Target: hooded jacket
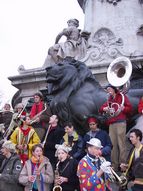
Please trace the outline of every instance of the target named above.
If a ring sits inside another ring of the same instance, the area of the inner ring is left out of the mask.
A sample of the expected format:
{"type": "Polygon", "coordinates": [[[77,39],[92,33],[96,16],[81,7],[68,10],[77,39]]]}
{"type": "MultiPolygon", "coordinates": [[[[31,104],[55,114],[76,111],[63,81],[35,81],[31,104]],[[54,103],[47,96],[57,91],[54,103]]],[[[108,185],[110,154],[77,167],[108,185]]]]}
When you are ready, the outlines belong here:
{"type": "Polygon", "coordinates": [[[9,157],[11,158],[5,158],[2,163],[0,170],[0,191],[11,191],[11,190],[15,191],[15,190],[19,191],[23,191],[23,187],[18,182],[19,175],[21,171],[22,167],[22,165],[21,161],[19,157],[16,153],[11,153],[13,154],[9,157]]]}

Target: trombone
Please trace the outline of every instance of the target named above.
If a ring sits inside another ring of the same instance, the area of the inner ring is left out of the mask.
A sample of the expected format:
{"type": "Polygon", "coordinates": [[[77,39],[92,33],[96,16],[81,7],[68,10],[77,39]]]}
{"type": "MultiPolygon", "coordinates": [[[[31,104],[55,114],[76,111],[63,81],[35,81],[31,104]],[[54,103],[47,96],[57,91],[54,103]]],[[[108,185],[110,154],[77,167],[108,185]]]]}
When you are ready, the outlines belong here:
{"type": "Polygon", "coordinates": [[[51,126],[50,124],[45,135],[45,137],[42,143],[42,147],[44,148],[47,138],[51,128],[51,126]]]}

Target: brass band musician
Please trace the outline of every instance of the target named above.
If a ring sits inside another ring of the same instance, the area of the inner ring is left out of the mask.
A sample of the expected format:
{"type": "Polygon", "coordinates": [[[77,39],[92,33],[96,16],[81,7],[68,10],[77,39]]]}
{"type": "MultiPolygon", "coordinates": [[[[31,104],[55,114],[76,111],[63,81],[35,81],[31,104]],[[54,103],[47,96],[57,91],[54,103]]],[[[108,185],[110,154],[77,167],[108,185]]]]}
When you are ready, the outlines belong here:
{"type": "Polygon", "coordinates": [[[8,131],[5,135],[8,140],[10,135],[12,132],[13,132],[16,127],[20,126],[22,122],[26,115],[26,112],[24,111],[24,107],[23,103],[19,103],[15,106],[13,115],[10,123],[8,129],[9,133],[8,131]]]}
{"type": "Polygon", "coordinates": [[[27,191],[50,191],[50,187],[53,182],[54,174],[53,175],[53,170],[48,158],[43,155],[43,149],[41,144],[37,144],[32,147],[32,155],[31,159],[27,160],[24,166],[23,167],[19,177],[19,182],[25,187],[24,190],[27,191]]]}
{"type": "MultiPolygon", "coordinates": [[[[143,158],[143,145],[141,144],[142,138],[142,132],[138,129],[132,129],[130,132],[129,138],[133,146],[133,147],[130,152],[128,158],[127,163],[121,163],[120,168],[121,166],[121,169],[125,172],[123,173],[127,176],[128,180],[128,181],[132,181],[133,184],[136,183],[140,184],[138,185],[143,185],[143,183],[142,179],[137,178],[136,180],[136,174],[134,174],[135,168],[135,166],[139,165],[140,166],[141,159],[140,161],[139,159],[137,163],[137,159],[139,158],[143,158]]],[[[142,174],[142,169],[138,169],[138,174],[142,174]]]]}
{"type": "MultiPolygon", "coordinates": [[[[58,158],[58,162],[56,166],[57,167],[55,171],[55,186],[60,186],[62,189],[62,191],[79,191],[79,182],[78,178],[76,174],[77,172],[77,168],[78,162],[68,154],[70,150],[70,148],[64,145],[57,145],[56,147],[57,149],[55,154],[58,158]]],[[[54,191],[54,188],[53,189],[54,191]]]]}
{"type": "Polygon", "coordinates": [[[80,182],[80,191],[90,190],[91,191],[107,191],[111,190],[111,188],[109,182],[109,174],[111,174],[111,166],[110,168],[111,163],[108,161],[107,161],[102,157],[100,157],[100,151],[102,147],[101,142],[99,139],[95,138],[91,138],[90,141],[87,141],[87,153],[80,161],[78,165],[77,175],[78,175],[80,182]]]}
{"type": "Polygon", "coordinates": [[[48,124],[50,116],[52,115],[51,112],[50,108],[46,105],[45,107],[45,104],[43,100],[43,96],[41,92],[38,92],[34,94],[33,99],[34,97],[34,102],[31,109],[30,113],[30,117],[32,121],[32,125],[35,129],[35,130],[39,136],[41,140],[42,141],[43,141],[45,133],[46,133],[46,127],[47,129],[49,124],[48,124]]]}
{"type": "Polygon", "coordinates": [[[24,165],[25,163],[25,161],[29,159],[31,157],[31,153],[32,147],[36,144],[40,143],[40,140],[37,134],[34,129],[30,124],[30,117],[28,116],[26,116],[26,118],[21,125],[22,126],[17,127],[12,134],[11,133],[10,140],[13,141],[11,142],[15,144],[17,151],[20,156],[20,157],[23,162],[24,165]]]}
{"type": "Polygon", "coordinates": [[[125,146],[126,136],[126,123],[127,117],[130,113],[132,110],[132,106],[128,98],[125,94],[123,94],[115,87],[110,84],[108,84],[106,88],[106,90],[109,95],[109,97],[107,101],[101,106],[100,111],[101,113],[108,112],[108,110],[110,114],[111,105],[112,107],[112,109],[115,110],[107,120],[107,125],[109,125],[109,135],[111,139],[112,145],[113,143],[113,148],[111,154],[111,159],[113,167],[115,171],[119,171],[119,166],[120,164],[125,162],[126,160],[126,150],[125,146]]]}

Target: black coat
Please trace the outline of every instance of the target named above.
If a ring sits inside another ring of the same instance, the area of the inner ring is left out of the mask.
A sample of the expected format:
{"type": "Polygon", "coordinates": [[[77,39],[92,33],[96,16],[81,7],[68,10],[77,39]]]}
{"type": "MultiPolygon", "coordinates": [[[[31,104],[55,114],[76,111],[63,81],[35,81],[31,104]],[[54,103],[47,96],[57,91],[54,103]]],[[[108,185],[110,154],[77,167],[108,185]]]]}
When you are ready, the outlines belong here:
{"type": "Polygon", "coordinates": [[[78,191],[79,189],[79,180],[77,176],[77,168],[78,162],[73,158],[68,158],[64,161],[59,163],[58,167],[59,175],[64,177],[68,178],[68,182],[65,182],[61,184],[62,190],[63,191],[74,191],[76,189],[78,191]]]}
{"type": "Polygon", "coordinates": [[[44,149],[44,154],[50,161],[53,167],[55,168],[55,165],[57,161],[57,158],[55,156],[56,149],[55,146],[56,144],[60,144],[62,138],[64,134],[64,129],[58,126],[57,127],[51,130],[48,135],[44,149]]]}

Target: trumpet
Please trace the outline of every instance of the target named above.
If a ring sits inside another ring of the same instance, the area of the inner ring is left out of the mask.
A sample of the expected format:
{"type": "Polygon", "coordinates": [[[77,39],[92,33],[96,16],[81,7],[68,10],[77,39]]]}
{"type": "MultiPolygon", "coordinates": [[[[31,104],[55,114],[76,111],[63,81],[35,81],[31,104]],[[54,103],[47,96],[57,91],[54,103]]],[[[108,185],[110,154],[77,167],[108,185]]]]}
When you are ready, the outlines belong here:
{"type": "Polygon", "coordinates": [[[121,186],[119,187],[123,187],[127,185],[127,177],[123,174],[120,176],[114,171],[112,167],[111,166],[111,171],[113,176],[114,176],[116,182],[117,179],[117,183],[121,186]]]}
{"type": "MultiPolygon", "coordinates": [[[[62,191],[62,187],[59,185],[55,183],[52,191],[62,191]]],[[[58,168],[60,161],[59,161],[56,166],[55,173],[55,179],[58,179],[59,175],[59,171],[58,168]]]]}
{"type": "MultiPolygon", "coordinates": [[[[114,171],[112,167],[108,167],[110,168],[110,173],[108,173],[109,179],[111,182],[115,182],[115,183],[119,184],[120,187],[122,187],[126,186],[128,181],[127,180],[127,176],[126,178],[125,174],[123,174],[120,176],[114,171]]],[[[101,157],[99,157],[99,158],[102,164],[104,161],[106,161],[105,158],[101,157]]]]}

